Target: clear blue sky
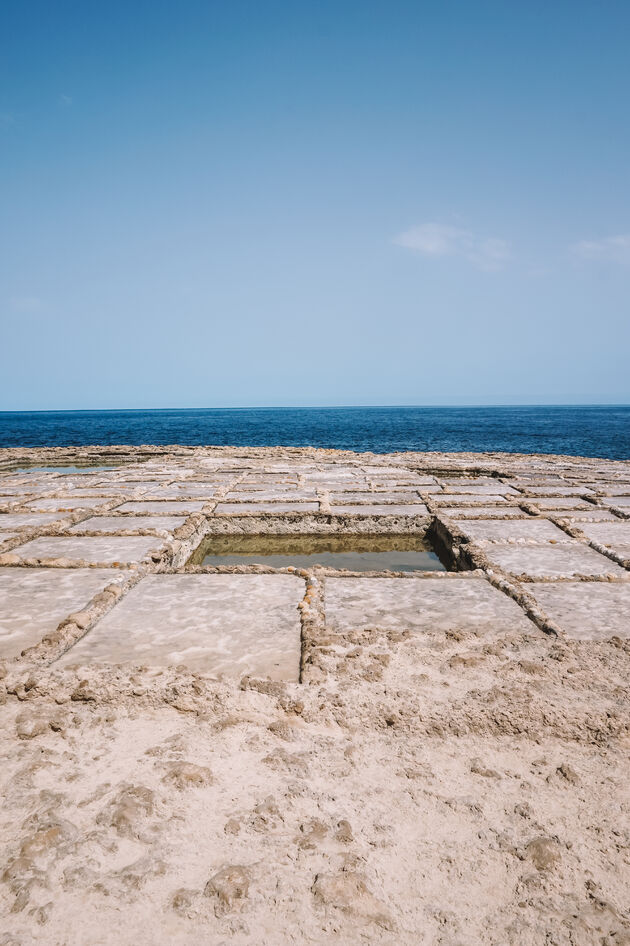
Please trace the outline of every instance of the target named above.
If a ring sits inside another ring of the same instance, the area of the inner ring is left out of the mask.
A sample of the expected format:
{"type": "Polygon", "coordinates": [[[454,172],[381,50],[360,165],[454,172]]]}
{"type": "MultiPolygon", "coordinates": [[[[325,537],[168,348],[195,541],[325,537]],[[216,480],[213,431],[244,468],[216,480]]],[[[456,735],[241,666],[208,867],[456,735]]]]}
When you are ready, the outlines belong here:
{"type": "Polygon", "coordinates": [[[0,312],[3,348],[0,409],[26,409],[271,405],[630,402],[630,4],[625,0],[469,0],[436,2],[321,0],[214,0],[4,1],[0,18],[0,312]]]}

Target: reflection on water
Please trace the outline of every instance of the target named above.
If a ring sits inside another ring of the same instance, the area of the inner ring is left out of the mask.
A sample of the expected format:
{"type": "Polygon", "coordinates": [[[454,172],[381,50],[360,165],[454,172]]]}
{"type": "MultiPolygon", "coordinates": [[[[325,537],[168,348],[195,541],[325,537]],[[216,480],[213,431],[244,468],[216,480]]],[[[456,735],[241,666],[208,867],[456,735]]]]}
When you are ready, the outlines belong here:
{"type": "Polygon", "coordinates": [[[444,571],[444,567],[425,538],[415,535],[364,535],[257,535],[249,536],[223,535],[208,537],[191,557],[190,564],[225,566],[260,564],[278,568],[290,566],[308,568],[317,565],[354,571],[444,571]]]}

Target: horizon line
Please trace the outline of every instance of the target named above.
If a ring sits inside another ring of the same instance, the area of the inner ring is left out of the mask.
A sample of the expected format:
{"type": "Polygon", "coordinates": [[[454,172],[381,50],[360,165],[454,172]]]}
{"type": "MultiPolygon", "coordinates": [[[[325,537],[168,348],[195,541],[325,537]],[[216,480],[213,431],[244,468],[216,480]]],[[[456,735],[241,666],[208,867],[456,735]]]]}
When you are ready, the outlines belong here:
{"type": "Polygon", "coordinates": [[[216,407],[149,407],[127,408],[74,408],[0,409],[0,415],[21,414],[126,413],[161,412],[178,411],[186,412],[201,411],[226,412],[235,411],[271,411],[294,410],[300,411],[353,410],[404,410],[455,409],[453,410],[488,408],[586,408],[599,407],[622,408],[630,407],[630,402],[609,402],[543,402],[529,403],[525,402],[503,403],[437,404],[388,404],[334,405],[271,405],[216,407]]]}

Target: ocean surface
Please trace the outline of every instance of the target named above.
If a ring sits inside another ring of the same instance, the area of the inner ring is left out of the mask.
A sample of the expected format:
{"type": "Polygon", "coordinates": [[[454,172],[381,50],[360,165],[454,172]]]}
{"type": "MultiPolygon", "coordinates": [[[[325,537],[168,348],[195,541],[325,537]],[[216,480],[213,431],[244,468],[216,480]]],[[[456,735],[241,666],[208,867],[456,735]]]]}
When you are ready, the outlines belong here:
{"type": "Polygon", "coordinates": [[[34,412],[0,412],[0,447],[138,444],[232,445],[239,446],[310,446],[382,453],[400,451],[496,451],[590,456],[617,459],[630,459],[630,406],[397,407],[212,409],[34,412]]]}

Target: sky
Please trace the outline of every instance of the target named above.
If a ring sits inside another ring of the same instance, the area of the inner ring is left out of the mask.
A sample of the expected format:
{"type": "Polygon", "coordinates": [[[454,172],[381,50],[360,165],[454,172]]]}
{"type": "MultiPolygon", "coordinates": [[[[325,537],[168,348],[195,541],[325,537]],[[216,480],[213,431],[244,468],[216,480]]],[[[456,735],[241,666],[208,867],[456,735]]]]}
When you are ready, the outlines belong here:
{"type": "Polygon", "coordinates": [[[0,410],[401,404],[628,403],[630,398],[630,6],[627,0],[440,0],[317,0],[110,0],[100,3],[5,0],[0,11],[0,318],[2,343],[0,410]]]}

